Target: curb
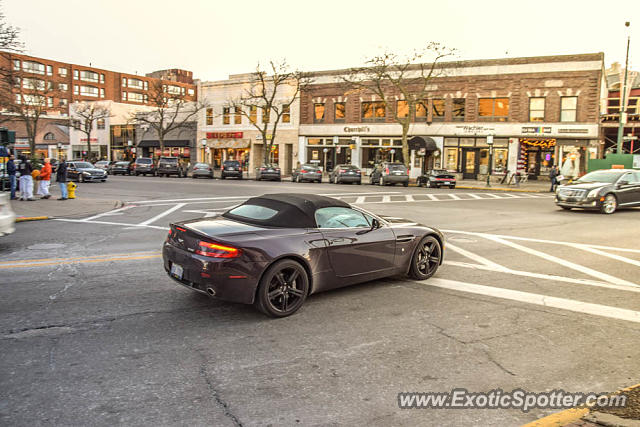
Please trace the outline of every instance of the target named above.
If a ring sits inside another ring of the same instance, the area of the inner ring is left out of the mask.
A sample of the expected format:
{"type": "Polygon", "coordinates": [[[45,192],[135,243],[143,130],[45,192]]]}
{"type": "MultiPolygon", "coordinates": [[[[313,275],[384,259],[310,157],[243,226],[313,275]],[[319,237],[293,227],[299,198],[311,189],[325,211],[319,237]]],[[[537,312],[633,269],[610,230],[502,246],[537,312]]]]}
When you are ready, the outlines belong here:
{"type": "Polygon", "coordinates": [[[51,218],[52,217],[46,216],[37,216],[33,217],[17,217],[15,220],[16,223],[20,222],[33,221],[47,220],[51,218]]]}
{"type": "Polygon", "coordinates": [[[549,191],[541,190],[532,190],[513,188],[485,187],[474,187],[470,186],[456,185],[455,189],[467,189],[491,191],[498,191],[513,192],[536,193],[549,193],[549,191]]]}
{"type": "MultiPolygon", "coordinates": [[[[547,416],[526,424],[520,427],[539,427],[564,426],[570,423],[578,421],[585,417],[591,413],[591,408],[583,406],[567,409],[547,416]]],[[[610,393],[610,395],[618,394],[638,388],[640,388],[640,383],[610,393]]]]}

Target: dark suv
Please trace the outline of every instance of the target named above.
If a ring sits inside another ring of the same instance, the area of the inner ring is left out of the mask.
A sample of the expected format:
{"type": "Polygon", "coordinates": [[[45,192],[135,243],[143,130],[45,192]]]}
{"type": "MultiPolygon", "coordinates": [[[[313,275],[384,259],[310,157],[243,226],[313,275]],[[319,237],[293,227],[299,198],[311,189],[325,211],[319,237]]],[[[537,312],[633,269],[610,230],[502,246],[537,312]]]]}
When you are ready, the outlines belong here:
{"type": "Polygon", "coordinates": [[[399,183],[406,187],[408,186],[409,180],[408,168],[403,163],[397,163],[383,162],[375,167],[370,176],[370,184],[378,184],[382,186],[390,184],[395,184],[399,183]]]}
{"type": "Polygon", "coordinates": [[[157,164],[156,175],[161,176],[177,175],[180,179],[187,176],[187,170],[185,165],[181,163],[179,157],[160,157],[157,164]]]}
{"type": "Polygon", "coordinates": [[[149,174],[151,175],[155,175],[156,171],[155,165],[152,159],[147,157],[137,157],[133,165],[133,173],[137,176],[141,174],[145,175],[149,174]]]}
{"type": "Polygon", "coordinates": [[[227,177],[235,177],[242,180],[243,174],[242,169],[239,161],[233,160],[228,160],[223,162],[221,170],[221,179],[225,179],[227,177]]]}

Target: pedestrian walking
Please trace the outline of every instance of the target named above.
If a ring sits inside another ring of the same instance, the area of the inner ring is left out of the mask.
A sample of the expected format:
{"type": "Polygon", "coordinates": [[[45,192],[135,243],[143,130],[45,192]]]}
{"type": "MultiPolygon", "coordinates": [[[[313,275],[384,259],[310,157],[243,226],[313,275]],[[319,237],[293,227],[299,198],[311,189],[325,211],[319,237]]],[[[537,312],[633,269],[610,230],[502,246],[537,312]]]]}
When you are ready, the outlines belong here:
{"type": "Polygon", "coordinates": [[[61,196],[58,200],[68,200],[67,183],[67,165],[64,158],[62,158],[57,167],[56,176],[56,180],[60,188],[61,196]]]}
{"type": "Polygon", "coordinates": [[[10,153],[9,159],[6,165],[7,174],[9,176],[11,200],[17,200],[16,193],[17,182],[16,179],[16,166],[14,160],[14,155],[10,153]]]}
{"type": "Polygon", "coordinates": [[[51,177],[52,169],[50,162],[50,158],[45,158],[43,167],[40,171],[39,180],[38,194],[44,199],[49,199],[51,196],[49,192],[50,181],[51,177]]]}
{"type": "Polygon", "coordinates": [[[30,161],[23,154],[20,157],[21,162],[18,167],[18,171],[20,172],[20,177],[19,181],[20,185],[20,191],[21,195],[20,199],[26,201],[34,201],[33,194],[33,180],[31,174],[33,170],[30,161]]]}
{"type": "Polygon", "coordinates": [[[550,192],[554,192],[558,184],[557,178],[559,174],[559,170],[557,166],[558,165],[553,165],[549,173],[549,176],[551,181],[551,185],[550,192]]]}

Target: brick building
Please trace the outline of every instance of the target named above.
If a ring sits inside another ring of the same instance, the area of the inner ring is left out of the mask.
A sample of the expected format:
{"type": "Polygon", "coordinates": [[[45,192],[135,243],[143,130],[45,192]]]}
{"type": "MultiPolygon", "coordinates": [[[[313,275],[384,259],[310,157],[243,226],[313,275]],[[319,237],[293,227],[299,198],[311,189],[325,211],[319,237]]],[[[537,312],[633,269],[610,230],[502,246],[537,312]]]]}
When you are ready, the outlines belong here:
{"type": "MultiPolygon", "coordinates": [[[[70,105],[76,102],[109,101],[137,106],[149,105],[152,92],[160,87],[169,93],[182,95],[189,100],[197,100],[196,88],[190,71],[175,69],[149,73],[160,77],[144,76],[106,70],[94,67],[60,62],[54,60],[7,52],[1,52],[0,57],[0,68],[17,73],[21,79],[15,91],[24,93],[29,91],[27,84],[41,83],[47,90],[46,114],[42,116],[42,123],[38,126],[45,126],[49,123],[65,123],[69,117],[70,105]]],[[[10,121],[4,124],[11,130],[16,130],[16,150],[24,152],[29,152],[28,139],[18,121],[10,121]]],[[[36,138],[37,155],[55,156],[56,147],[47,141],[36,138]]]]}
{"type": "MultiPolygon", "coordinates": [[[[620,116],[622,101],[621,96],[625,70],[619,63],[615,63],[605,72],[608,92],[602,103],[601,128],[602,142],[605,152],[616,152],[620,116]]],[[[626,122],[623,128],[623,137],[631,136],[623,141],[623,153],[640,154],[640,142],[637,138],[640,133],[640,72],[628,70],[627,83],[625,98],[626,110],[626,122]]]]}
{"type": "MultiPolygon", "coordinates": [[[[599,156],[599,104],[603,88],[604,54],[589,54],[469,61],[439,64],[440,76],[432,80],[430,95],[417,110],[410,129],[410,135],[423,137],[433,142],[438,149],[422,157],[412,150],[410,162],[412,178],[418,176],[424,164],[434,168],[445,168],[465,178],[483,178],[490,168],[496,174],[519,170],[530,172],[531,177],[546,176],[553,163],[561,165],[570,175],[585,172],[587,156],[599,156]],[[489,165],[489,141],[493,141],[493,164],[489,165]]],[[[349,70],[313,72],[314,83],[300,96],[299,161],[316,163],[328,169],[338,163],[354,163],[368,173],[376,162],[402,160],[401,128],[394,118],[404,99],[393,92],[388,94],[387,106],[373,95],[346,91],[340,77],[349,70]]]]}

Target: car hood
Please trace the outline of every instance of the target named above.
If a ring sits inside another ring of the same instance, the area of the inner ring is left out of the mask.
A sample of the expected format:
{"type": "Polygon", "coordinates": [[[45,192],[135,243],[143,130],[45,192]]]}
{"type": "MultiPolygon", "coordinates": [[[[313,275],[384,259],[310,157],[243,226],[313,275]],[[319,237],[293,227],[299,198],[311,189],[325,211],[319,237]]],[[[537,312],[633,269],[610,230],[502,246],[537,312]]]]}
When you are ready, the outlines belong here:
{"type": "Polygon", "coordinates": [[[104,170],[99,168],[77,168],[78,171],[85,172],[90,172],[88,173],[95,172],[104,172],[104,170]]]}
{"type": "Polygon", "coordinates": [[[580,189],[591,190],[591,189],[603,187],[612,185],[614,185],[610,183],[596,182],[592,182],[590,183],[575,183],[565,184],[559,187],[559,189],[580,189]]]}

